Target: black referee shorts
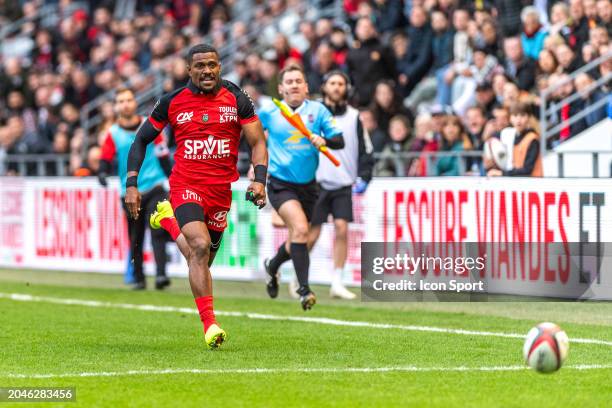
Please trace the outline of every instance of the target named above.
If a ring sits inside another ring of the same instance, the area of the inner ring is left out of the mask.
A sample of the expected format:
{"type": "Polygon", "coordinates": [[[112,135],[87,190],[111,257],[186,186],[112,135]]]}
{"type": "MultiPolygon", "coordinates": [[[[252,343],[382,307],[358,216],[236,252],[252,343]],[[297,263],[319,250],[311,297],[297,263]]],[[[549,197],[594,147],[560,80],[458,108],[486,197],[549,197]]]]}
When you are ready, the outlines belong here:
{"type": "Polygon", "coordinates": [[[296,184],[287,182],[270,176],[268,182],[267,190],[268,198],[274,209],[278,211],[282,204],[290,200],[296,200],[300,203],[308,221],[311,220],[314,207],[318,197],[319,189],[317,184],[314,180],[310,183],[306,184],[296,184]]]}
{"type": "Polygon", "coordinates": [[[330,213],[334,219],[342,219],[351,222],[353,221],[352,188],[350,185],[336,190],[327,190],[321,187],[319,197],[316,203],[312,221],[312,225],[320,225],[326,222],[330,213]]]}

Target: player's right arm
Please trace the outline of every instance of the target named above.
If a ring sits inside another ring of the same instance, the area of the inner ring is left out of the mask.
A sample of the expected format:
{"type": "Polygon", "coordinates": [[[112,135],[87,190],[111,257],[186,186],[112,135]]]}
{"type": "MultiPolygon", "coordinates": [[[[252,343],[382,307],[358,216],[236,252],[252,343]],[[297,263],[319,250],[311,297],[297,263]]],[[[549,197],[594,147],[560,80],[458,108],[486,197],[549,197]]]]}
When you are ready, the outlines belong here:
{"type": "Polygon", "coordinates": [[[128,210],[133,219],[137,219],[140,209],[141,197],[137,187],[137,181],[139,172],[145,157],[147,145],[155,140],[168,122],[168,110],[170,99],[170,95],[166,95],[158,101],[151,114],[138,129],[128,155],[126,190],[125,202],[128,210]]]}

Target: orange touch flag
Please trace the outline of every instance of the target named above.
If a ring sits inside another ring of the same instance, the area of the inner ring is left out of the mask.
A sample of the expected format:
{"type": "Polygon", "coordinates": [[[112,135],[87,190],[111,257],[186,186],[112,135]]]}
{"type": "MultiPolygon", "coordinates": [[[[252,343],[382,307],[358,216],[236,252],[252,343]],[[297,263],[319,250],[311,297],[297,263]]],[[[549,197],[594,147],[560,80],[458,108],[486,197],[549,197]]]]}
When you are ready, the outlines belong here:
{"type": "MultiPolygon", "coordinates": [[[[273,102],[280,110],[283,117],[295,128],[306,137],[311,140],[313,135],[303,122],[301,117],[298,113],[294,113],[283,103],[279,100],[273,97],[273,102]]],[[[318,150],[322,153],[337,167],[339,167],[340,163],[336,157],[332,154],[326,146],[321,146],[318,150]]]]}

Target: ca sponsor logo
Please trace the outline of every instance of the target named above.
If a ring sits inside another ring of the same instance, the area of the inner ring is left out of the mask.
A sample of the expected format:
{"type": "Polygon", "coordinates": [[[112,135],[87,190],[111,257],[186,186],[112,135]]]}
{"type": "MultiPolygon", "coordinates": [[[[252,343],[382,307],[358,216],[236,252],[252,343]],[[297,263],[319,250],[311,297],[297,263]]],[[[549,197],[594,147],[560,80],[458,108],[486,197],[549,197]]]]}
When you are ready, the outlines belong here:
{"type": "Polygon", "coordinates": [[[230,141],[227,139],[216,139],[213,135],[209,135],[207,139],[192,139],[185,141],[184,159],[202,160],[226,158],[230,156],[230,141]]]}
{"type": "Polygon", "coordinates": [[[177,120],[177,124],[183,124],[187,122],[191,122],[193,116],[193,112],[183,112],[179,114],[178,113],[176,120],[177,120]]]}
{"type": "Polygon", "coordinates": [[[226,220],[228,212],[227,210],[222,210],[224,211],[218,211],[218,212],[214,214],[212,218],[216,221],[220,223],[222,223],[226,220]]]}
{"type": "Polygon", "coordinates": [[[220,106],[219,108],[220,118],[219,122],[221,123],[234,122],[238,122],[237,109],[236,107],[224,106],[220,106]]]}
{"type": "Polygon", "coordinates": [[[193,191],[186,189],[182,195],[182,199],[186,201],[191,200],[193,200],[202,201],[199,195],[193,191]]]}

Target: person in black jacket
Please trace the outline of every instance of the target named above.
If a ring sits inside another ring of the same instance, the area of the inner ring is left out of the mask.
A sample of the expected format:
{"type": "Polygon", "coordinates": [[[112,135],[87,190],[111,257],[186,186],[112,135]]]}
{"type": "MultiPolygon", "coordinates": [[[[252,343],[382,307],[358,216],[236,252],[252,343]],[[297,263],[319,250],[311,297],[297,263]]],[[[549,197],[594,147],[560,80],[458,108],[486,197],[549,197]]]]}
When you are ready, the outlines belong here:
{"type": "Polygon", "coordinates": [[[506,56],[506,61],[504,67],[507,74],[518,86],[522,90],[529,91],[534,87],[535,83],[536,65],[534,61],[526,57],[523,53],[521,42],[519,37],[509,37],[504,40],[504,52],[506,56]]]}
{"type": "Polygon", "coordinates": [[[444,77],[447,71],[450,67],[453,61],[454,32],[450,26],[447,16],[439,10],[432,13],[432,26],[433,30],[432,49],[432,70],[436,78],[437,90],[437,102],[441,104],[449,105],[451,98],[451,87],[445,83],[444,77]]]}
{"type": "Polygon", "coordinates": [[[497,11],[497,16],[499,23],[499,29],[504,37],[519,35],[521,28],[521,23],[520,14],[523,7],[532,3],[525,0],[494,0],[494,4],[497,11]]]}
{"type": "Polygon", "coordinates": [[[360,107],[366,106],[370,101],[373,94],[376,83],[383,79],[394,79],[396,76],[394,58],[390,49],[379,41],[377,32],[372,21],[366,17],[362,17],[357,22],[355,32],[357,39],[355,47],[350,50],[347,57],[347,64],[352,83],[354,83],[356,91],[354,97],[354,103],[360,107]]]}
{"type": "Polygon", "coordinates": [[[405,59],[405,68],[400,74],[401,78],[401,82],[404,86],[403,92],[404,96],[408,96],[414,88],[425,76],[430,69],[431,55],[432,32],[427,18],[427,14],[424,8],[419,6],[413,6],[410,16],[410,26],[407,31],[410,44],[405,59]]]}

